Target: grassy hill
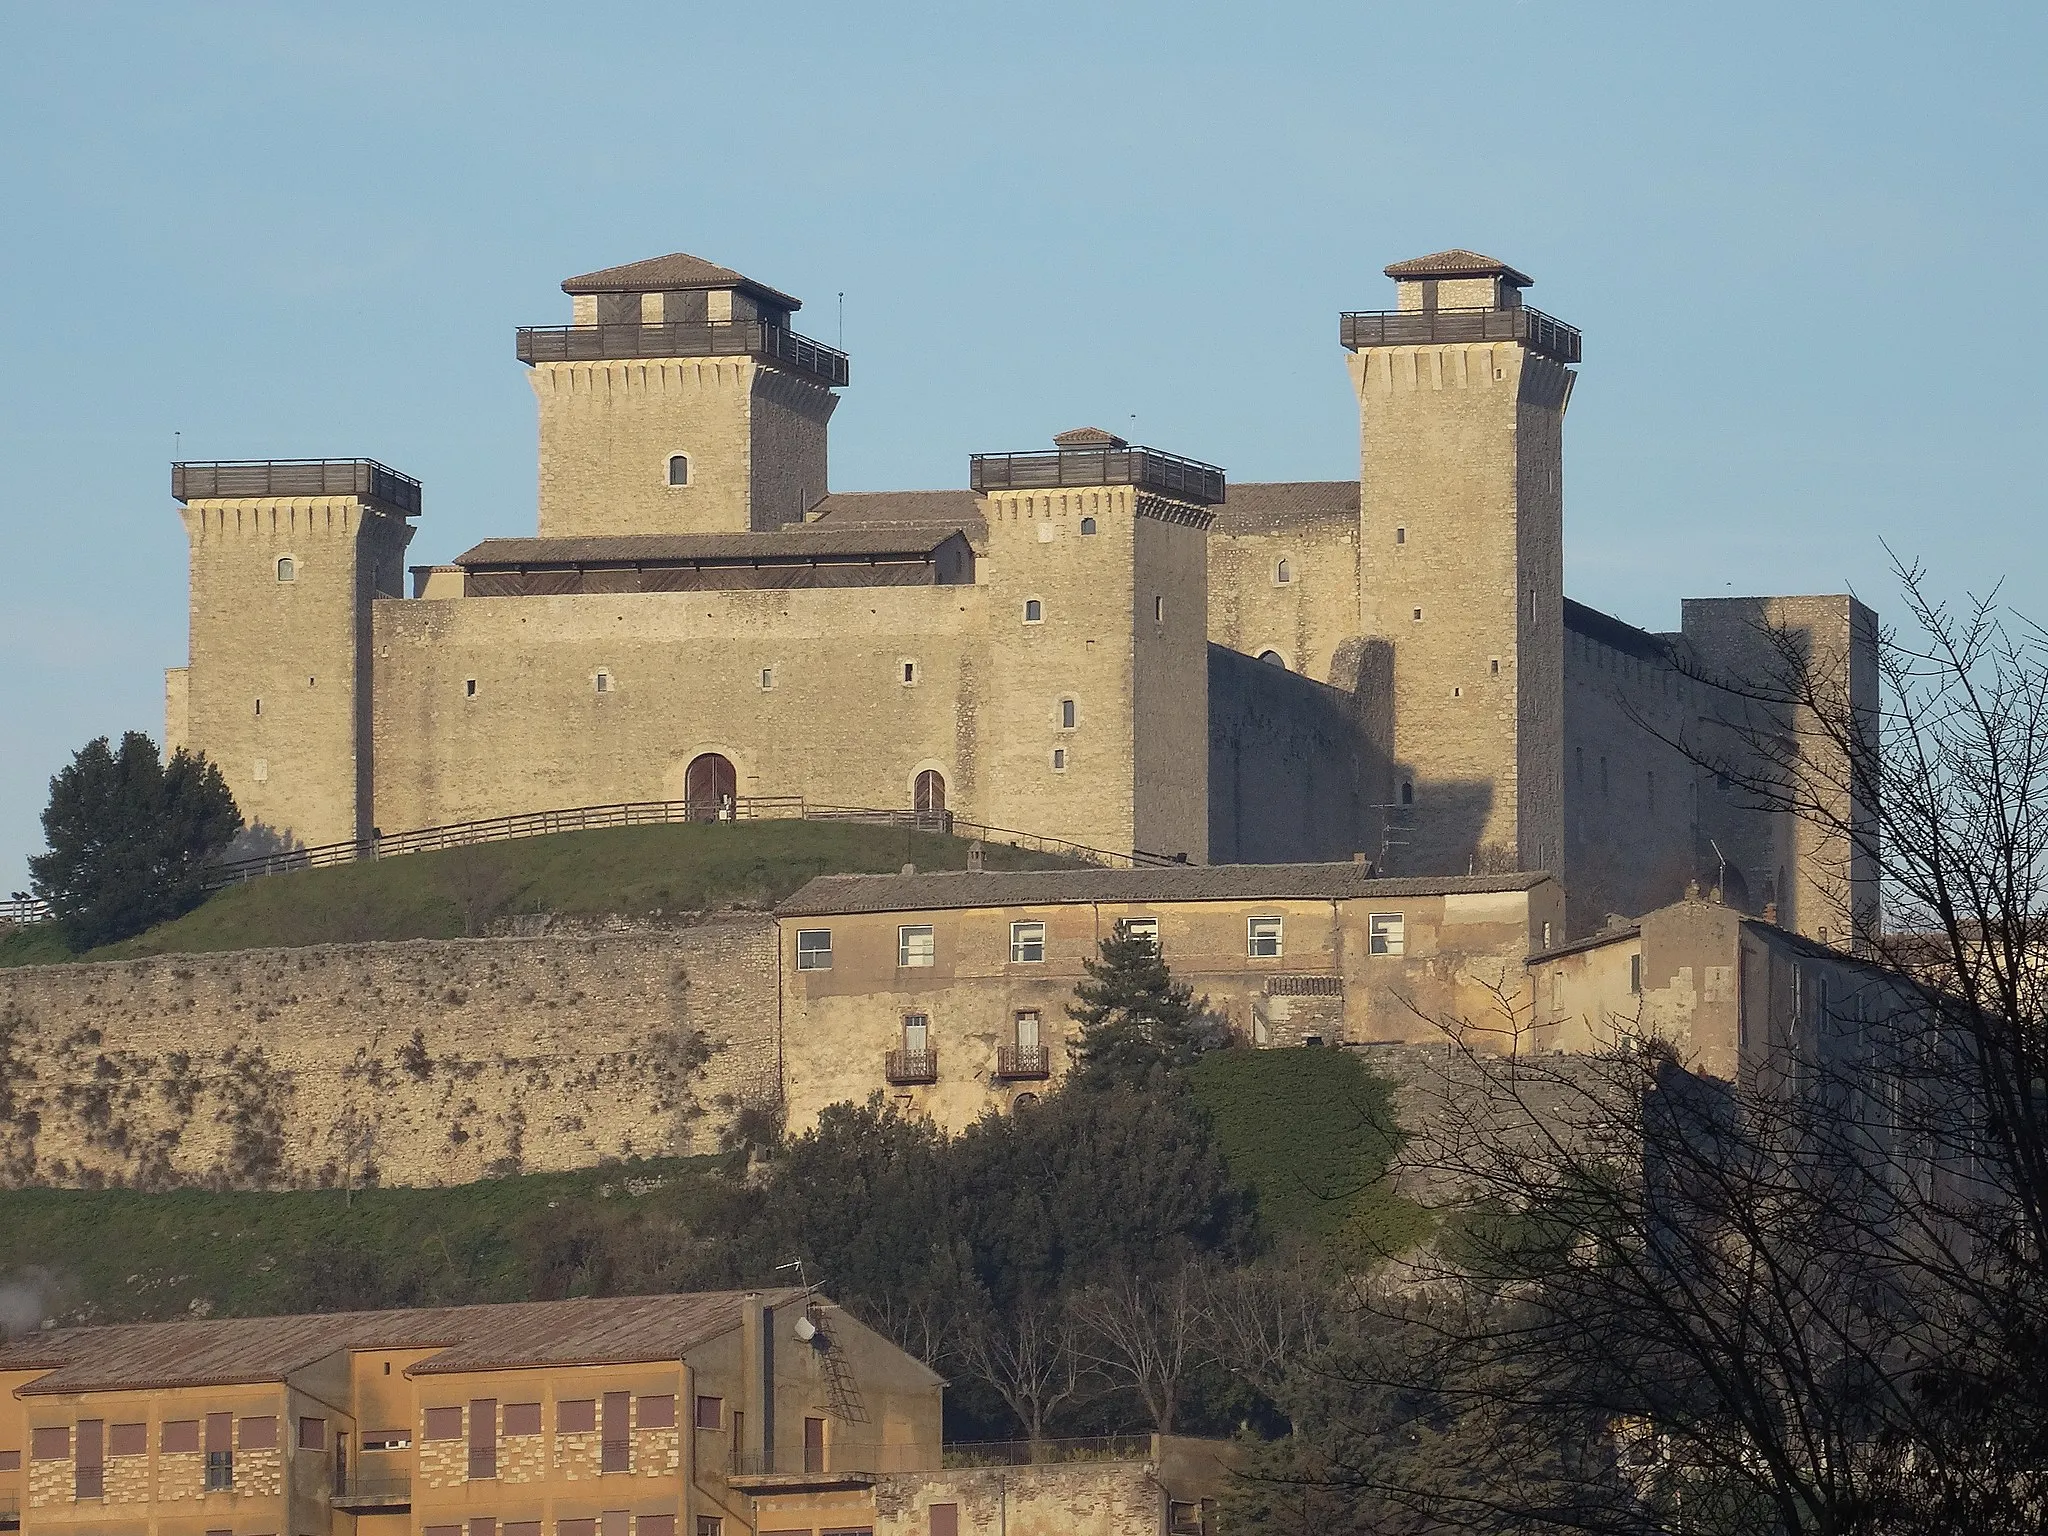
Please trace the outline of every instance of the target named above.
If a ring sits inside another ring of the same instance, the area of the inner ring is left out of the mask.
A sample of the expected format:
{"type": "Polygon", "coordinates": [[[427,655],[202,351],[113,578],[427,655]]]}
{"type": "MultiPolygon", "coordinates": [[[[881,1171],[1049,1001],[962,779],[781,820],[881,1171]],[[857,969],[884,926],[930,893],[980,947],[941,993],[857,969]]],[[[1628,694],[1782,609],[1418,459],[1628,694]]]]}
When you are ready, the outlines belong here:
{"type": "MultiPolygon", "coordinates": [[[[49,924],[0,933],[0,966],[335,942],[457,937],[485,931],[491,919],[506,913],[655,915],[771,906],[820,873],[892,873],[908,862],[922,869],[964,869],[969,843],[963,839],[869,824],[789,820],[617,828],[552,835],[266,877],[219,892],[197,910],[129,941],[76,956],[49,924]]],[[[1000,869],[1059,868],[1070,861],[991,843],[986,849],[987,868],[1000,869]]]]}
{"type": "MultiPolygon", "coordinates": [[[[637,1162],[569,1173],[525,1175],[448,1188],[258,1193],[0,1190],[0,1285],[28,1282],[63,1317],[104,1321],[520,1299],[607,1290],[603,1245],[640,1242],[679,1256],[667,1283],[736,1283],[732,1242],[743,1194],[714,1158],[637,1162]]],[[[1355,1263],[1405,1248],[1429,1234],[1430,1214],[1392,1196],[1382,1177],[1395,1143],[1384,1128],[1391,1092],[1346,1051],[1307,1049],[1214,1052],[1195,1068],[1196,1093],[1211,1113],[1232,1174],[1258,1190],[1263,1221],[1273,1239],[1328,1246],[1355,1263]]]]}

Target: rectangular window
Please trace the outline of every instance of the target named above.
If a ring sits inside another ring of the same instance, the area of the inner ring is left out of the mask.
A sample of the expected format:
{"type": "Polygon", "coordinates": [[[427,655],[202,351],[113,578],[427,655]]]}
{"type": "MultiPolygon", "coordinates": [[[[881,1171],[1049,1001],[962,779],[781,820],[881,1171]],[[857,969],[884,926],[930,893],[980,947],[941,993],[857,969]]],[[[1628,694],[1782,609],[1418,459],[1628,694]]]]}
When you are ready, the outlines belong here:
{"type": "Polygon", "coordinates": [[[1405,917],[1398,914],[1372,914],[1368,920],[1368,947],[1370,955],[1402,955],[1405,951],[1405,917]]]}
{"type": "Polygon", "coordinates": [[[498,1424],[496,1400],[480,1399],[470,1401],[468,1408],[468,1475],[471,1480],[491,1480],[497,1477],[496,1453],[498,1424]]]}
{"type": "Polygon", "coordinates": [[[1012,963],[1041,963],[1045,957],[1045,923],[1038,921],[1021,921],[1010,924],[1010,958],[1012,963]]]}
{"type": "Polygon", "coordinates": [[[797,937],[797,962],[799,971],[828,970],[832,969],[832,948],[831,931],[827,929],[799,930],[797,937]]]}
{"type": "Polygon", "coordinates": [[[774,669],[770,667],[762,667],[759,673],[759,685],[762,690],[767,691],[771,690],[775,687],[774,669]]]}
{"type": "Polygon", "coordinates": [[[118,1423],[109,1427],[108,1451],[111,1456],[143,1455],[147,1453],[147,1426],[141,1423],[118,1423]]]}
{"type": "Polygon", "coordinates": [[[630,1511],[622,1510],[606,1510],[600,1516],[600,1536],[630,1536],[630,1511]]]}
{"type": "Polygon", "coordinates": [[[272,1450],[278,1447],[278,1421],[274,1416],[242,1417],[237,1426],[237,1440],[239,1448],[245,1450],[272,1450]]]}
{"type": "Polygon", "coordinates": [[[1278,917],[1253,917],[1248,920],[1248,956],[1256,958],[1276,958],[1282,955],[1282,919],[1278,917]]]}
{"type": "Polygon", "coordinates": [[[904,1017],[902,1023],[903,1052],[907,1056],[921,1057],[929,1052],[929,1027],[928,1016],[921,1014],[911,1014],[904,1017]]]}
{"type": "Polygon", "coordinates": [[[298,1449],[320,1451],[326,1448],[326,1422],[323,1418],[301,1417],[298,1422],[298,1449]]]}
{"type": "Polygon", "coordinates": [[[558,1519],[556,1526],[557,1536],[596,1536],[596,1520],[588,1518],[578,1519],[558,1519]]]}
{"type": "Polygon", "coordinates": [[[502,1410],[501,1434],[510,1437],[538,1435],[542,1429],[541,1406],[538,1402],[526,1403],[506,1403],[502,1410]]]}
{"type": "Polygon", "coordinates": [[[675,1536],[676,1519],[675,1515],[642,1515],[636,1518],[635,1536],[675,1536]]]}
{"type": "Polygon", "coordinates": [[[412,1442],[410,1434],[402,1430],[383,1429],[364,1432],[360,1447],[365,1451],[380,1451],[410,1449],[412,1442]]]}
{"type": "Polygon", "coordinates": [[[928,1514],[930,1536],[958,1536],[959,1527],[957,1503],[931,1504],[928,1514]]]}
{"type": "Polygon", "coordinates": [[[1145,917],[1131,917],[1120,920],[1118,924],[1118,935],[1125,939],[1139,939],[1150,943],[1156,951],[1158,947],[1158,919],[1145,917]]]}
{"type": "Polygon", "coordinates": [[[497,1536],[497,1521],[491,1517],[472,1517],[468,1524],[468,1536],[497,1536]]]}
{"type": "Polygon", "coordinates": [[[823,1418],[806,1417],[803,1422],[804,1473],[818,1474],[825,1472],[825,1422],[823,1418]]]}
{"type": "Polygon", "coordinates": [[[1630,959],[1630,994],[1640,994],[1642,990],[1642,958],[1640,954],[1631,954],[1630,959]]]}
{"type": "Polygon", "coordinates": [[[695,1401],[695,1428],[717,1430],[723,1426],[723,1398],[718,1396],[698,1395],[695,1401]]]}
{"type": "Polygon", "coordinates": [[[629,1472],[631,1468],[630,1410],[631,1398],[627,1392],[604,1393],[602,1405],[601,1473],[629,1472]]]}
{"type": "Polygon", "coordinates": [[[100,1420],[83,1420],[76,1425],[76,1458],[74,1472],[74,1497],[78,1499],[98,1499],[104,1494],[104,1445],[105,1423],[100,1420]]]}
{"type": "Polygon", "coordinates": [[[69,1459],[70,1453],[70,1430],[68,1426],[34,1428],[31,1437],[31,1458],[36,1461],[69,1459]]]}
{"type": "Polygon", "coordinates": [[[513,1521],[503,1522],[499,1528],[500,1536],[541,1536],[542,1526],[540,1521],[513,1521]]]}
{"type": "Polygon", "coordinates": [[[675,1399],[673,1395],[651,1395],[638,1397],[635,1406],[635,1421],[638,1428],[672,1428],[675,1424],[675,1399]]]}
{"type": "Polygon", "coordinates": [[[596,1430],[596,1403],[593,1399],[560,1401],[557,1405],[557,1433],[586,1433],[596,1430]]]}
{"type": "Polygon", "coordinates": [[[234,1483],[233,1462],[234,1456],[232,1451],[209,1451],[205,1454],[204,1477],[204,1489],[209,1492],[232,1490],[234,1483]]]}
{"type": "Polygon", "coordinates": [[[21,1464],[21,1452],[17,1450],[0,1450],[0,1472],[9,1471],[18,1471],[21,1464]]]}
{"type": "Polygon", "coordinates": [[[611,677],[606,671],[598,671],[595,676],[595,691],[599,694],[605,694],[609,692],[611,687],[611,677]]]}
{"type": "Polygon", "coordinates": [[[1041,1042],[1041,1016],[1038,1010],[1019,1010],[1014,1017],[1015,1044],[1022,1050],[1036,1050],[1041,1042]]]}
{"type": "Polygon", "coordinates": [[[899,967],[931,967],[935,960],[935,945],[934,928],[930,925],[904,925],[899,928],[899,967]]]}
{"type": "Polygon", "coordinates": [[[903,686],[915,686],[917,679],[917,663],[913,660],[905,659],[900,662],[900,679],[903,686]]]}
{"type": "Polygon", "coordinates": [[[197,1420],[167,1421],[162,1424],[160,1434],[160,1451],[166,1454],[190,1454],[200,1451],[200,1426],[197,1420]]]}
{"type": "Polygon", "coordinates": [[[432,1407],[425,1410],[423,1438],[428,1441],[437,1441],[461,1439],[463,1431],[461,1407],[432,1407]]]}
{"type": "Polygon", "coordinates": [[[696,1520],[696,1536],[723,1536],[723,1522],[721,1517],[700,1515],[696,1520]]]}
{"type": "Polygon", "coordinates": [[[477,680],[473,678],[465,679],[465,697],[472,698],[476,696],[478,687],[477,680]]]}
{"type": "Polygon", "coordinates": [[[427,1525],[423,1527],[423,1536],[463,1536],[463,1527],[459,1524],[444,1524],[442,1525],[427,1525]]]}
{"type": "Polygon", "coordinates": [[[1063,748],[1055,748],[1052,753],[1052,767],[1055,772],[1065,772],[1067,767],[1067,751],[1063,748]]]}

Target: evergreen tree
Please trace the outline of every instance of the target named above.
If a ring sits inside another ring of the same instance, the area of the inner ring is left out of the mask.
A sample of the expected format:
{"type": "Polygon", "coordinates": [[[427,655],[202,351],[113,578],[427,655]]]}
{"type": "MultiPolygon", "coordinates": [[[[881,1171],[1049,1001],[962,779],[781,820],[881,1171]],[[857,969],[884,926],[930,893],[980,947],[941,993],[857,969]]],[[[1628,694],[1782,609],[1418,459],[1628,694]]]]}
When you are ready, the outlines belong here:
{"type": "Polygon", "coordinates": [[[50,800],[42,819],[49,851],[29,860],[33,891],[50,902],[67,942],[78,952],[127,938],[193,909],[205,899],[204,870],[242,828],[243,819],[216,765],[179,749],[166,764],[148,735],[129,731],[116,751],[104,736],[88,743],[51,782],[50,800]]]}
{"type": "Polygon", "coordinates": [[[1175,980],[1151,938],[1120,934],[1100,942],[1100,959],[1083,961],[1088,979],[1076,987],[1076,1004],[1068,1008],[1069,1017],[1082,1026],[1079,1063],[1072,1082],[1086,1088],[1143,1086],[1159,1068],[1174,1072],[1189,1066],[1204,1048],[1204,1011],[1193,1002],[1190,985],[1175,980]]]}

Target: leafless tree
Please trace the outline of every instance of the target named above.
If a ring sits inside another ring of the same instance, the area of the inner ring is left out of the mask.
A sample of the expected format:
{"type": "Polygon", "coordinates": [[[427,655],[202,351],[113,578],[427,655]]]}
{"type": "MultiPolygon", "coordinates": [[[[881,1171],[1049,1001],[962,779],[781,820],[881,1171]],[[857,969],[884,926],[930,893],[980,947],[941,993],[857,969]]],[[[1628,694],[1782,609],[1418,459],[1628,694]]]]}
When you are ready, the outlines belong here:
{"type": "Polygon", "coordinates": [[[1159,1433],[1172,1433],[1191,1377],[1208,1361],[1207,1304],[1209,1287],[1206,1269],[1191,1259],[1160,1275],[1125,1274],[1082,1290],[1068,1303],[1080,1326],[1081,1344],[1091,1362],[1109,1383],[1135,1391],[1159,1433]]]}
{"type": "Polygon", "coordinates": [[[954,1335],[957,1360],[1003,1399],[1032,1441],[1045,1440],[1047,1425],[1061,1406],[1084,1395],[1090,1387],[1078,1320],[1064,1296],[1042,1297],[1026,1293],[1006,1307],[985,1303],[959,1312],[954,1335]]]}
{"type": "Polygon", "coordinates": [[[1764,631],[1755,676],[1707,679],[1723,700],[1712,721],[1675,743],[1755,808],[1797,819],[1806,844],[1840,859],[1830,931],[1868,961],[1852,987],[1803,1001],[1781,1035],[1756,1043],[1734,1082],[1709,1078],[1639,1019],[1608,1020],[1614,1047],[1599,1057],[1496,1057],[1450,1027],[1432,1134],[1411,1150],[1461,1193],[1433,1247],[1375,1285],[1352,1287],[1334,1342],[1289,1366],[1277,1391],[1296,1417],[1298,1443],[1273,1483],[1349,1492],[1439,1529],[1834,1533],[2039,1531],[2048,1515],[2048,946],[2048,637],[1983,600],[1952,609],[1931,598],[1921,570],[1902,567],[1906,623],[1879,636],[1876,695],[1814,658],[1809,635],[1764,631]]]}

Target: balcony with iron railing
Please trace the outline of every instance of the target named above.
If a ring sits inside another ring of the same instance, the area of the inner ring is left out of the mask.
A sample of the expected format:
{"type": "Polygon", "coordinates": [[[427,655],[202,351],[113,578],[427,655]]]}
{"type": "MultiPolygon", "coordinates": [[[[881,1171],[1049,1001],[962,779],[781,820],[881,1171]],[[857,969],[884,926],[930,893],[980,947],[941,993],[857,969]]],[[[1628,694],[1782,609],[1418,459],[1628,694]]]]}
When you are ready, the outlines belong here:
{"type": "Polygon", "coordinates": [[[1043,1045],[1010,1045],[998,1047],[996,1077],[1005,1080],[1022,1080],[1045,1079],[1050,1076],[1050,1048],[1043,1045]]]}
{"type": "Polygon", "coordinates": [[[653,358],[687,358],[711,356],[749,356],[804,374],[829,387],[843,387],[849,383],[849,358],[842,352],[782,327],[754,321],[707,321],[699,322],[625,323],[520,328],[517,334],[517,356],[525,364],[653,358]]]}
{"type": "Polygon", "coordinates": [[[21,1512],[19,1495],[10,1492],[0,1493],[0,1530],[19,1530],[21,1526],[21,1512]]]}
{"type": "Polygon", "coordinates": [[[1128,485],[1202,507],[1219,504],[1226,498],[1226,472],[1215,466],[1140,446],[1078,448],[970,456],[970,485],[977,492],[1128,485]]]}
{"type": "Polygon", "coordinates": [[[626,1473],[632,1471],[632,1443],[630,1439],[616,1439],[608,1438],[601,1441],[600,1450],[600,1473],[626,1473]]]}
{"type": "Polygon", "coordinates": [[[938,1077],[937,1054],[934,1049],[919,1050],[888,1050],[885,1054],[885,1075],[888,1082],[898,1085],[935,1083],[938,1077]]]}
{"type": "Polygon", "coordinates": [[[1340,314],[1340,341],[1346,349],[1461,342],[1518,341],[1560,363],[1577,364],[1582,356],[1580,331],[1536,309],[1504,308],[1352,312],[1340,314]]]}
{"type": "Polygon", "coordinates": [[[330,1496],[330,1504],[335,1509],[354,1514],[399,1513],[409,1512],[411,1503],[411,1478],[405,1475],[348,1476],[337,1479],[330,1496]]]}
{"type": "Polygon", "coordinates": [[[306,459],[191,462],[172,463],[172,495],[177,501],[314,496],[351,496],[380,503],[409,517],[421,513],[422,483],[375,461],[359,459],[344,460],[306,459]]]}

